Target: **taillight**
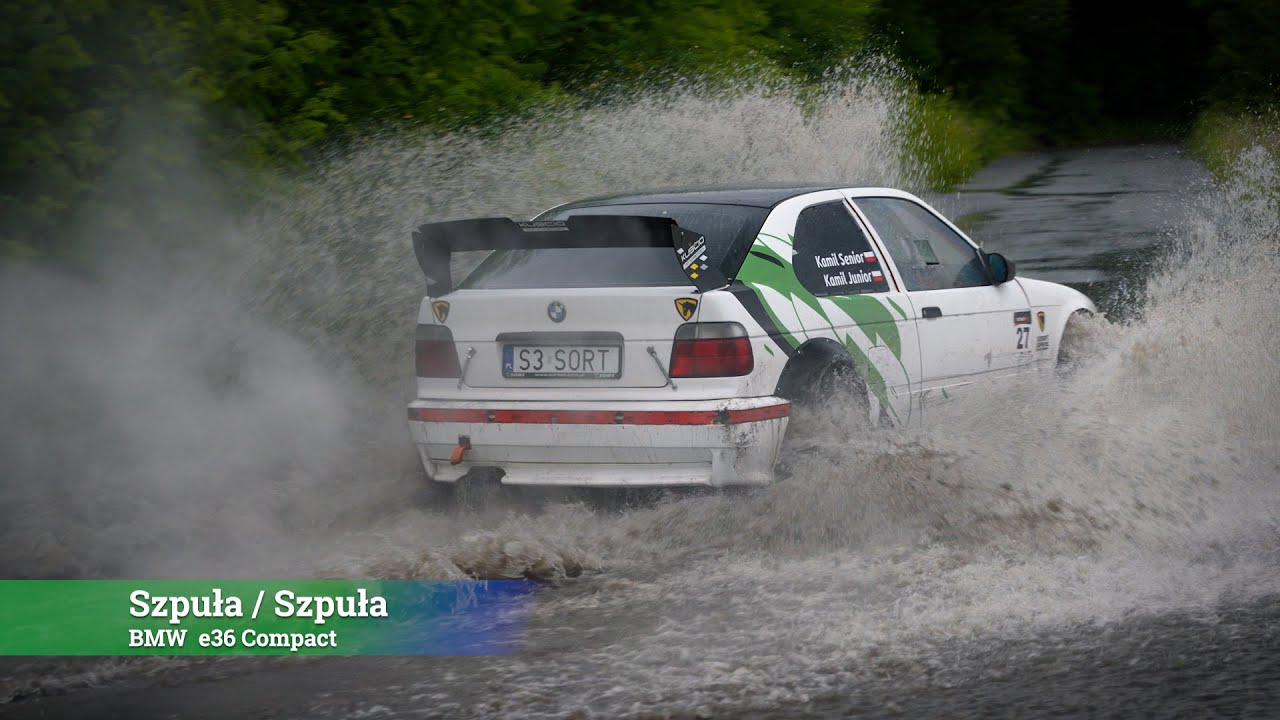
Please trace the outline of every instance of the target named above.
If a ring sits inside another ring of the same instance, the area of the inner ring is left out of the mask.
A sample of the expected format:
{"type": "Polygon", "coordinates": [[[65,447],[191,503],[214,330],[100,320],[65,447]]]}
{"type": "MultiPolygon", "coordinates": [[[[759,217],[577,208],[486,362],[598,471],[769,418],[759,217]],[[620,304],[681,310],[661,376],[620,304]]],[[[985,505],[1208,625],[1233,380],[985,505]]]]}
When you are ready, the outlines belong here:
{"type": "Polygon", "coordinates": [[[674,378],[717,377],[738,376],[749,374],[753,369],[753,355],[749,339],[743,326],[735,322],[710,322],[706,323],[690,323],[680,326],[676,333],[672,350],[669,374],[674,378]]]}
{"type": "Polygon", "coordinates": [[[458,378],[461,373],[458,357],[451,332],[447,327],[438,325],[418,325],[416,332],[415,355],[417,376],[425,378],[458,378]]]}

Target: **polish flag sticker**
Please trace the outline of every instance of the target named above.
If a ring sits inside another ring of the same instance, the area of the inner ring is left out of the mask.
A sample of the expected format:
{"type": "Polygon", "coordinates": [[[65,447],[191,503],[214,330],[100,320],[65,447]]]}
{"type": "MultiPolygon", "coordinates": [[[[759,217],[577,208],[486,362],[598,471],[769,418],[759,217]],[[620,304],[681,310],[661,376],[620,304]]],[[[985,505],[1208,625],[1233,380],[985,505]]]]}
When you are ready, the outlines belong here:
{"type": "Polygon", "coordinates": [[[874,252],[866,252],[862,254],[862,259],[864,263],[876,263],[876,258],[874,252]]]}
{"type": "Polygon", "coordinates": [[[871,278],[873,282],[882,282],[884,279],[883,273],[877,270],[873,270],[871,273],[871,278]]]}

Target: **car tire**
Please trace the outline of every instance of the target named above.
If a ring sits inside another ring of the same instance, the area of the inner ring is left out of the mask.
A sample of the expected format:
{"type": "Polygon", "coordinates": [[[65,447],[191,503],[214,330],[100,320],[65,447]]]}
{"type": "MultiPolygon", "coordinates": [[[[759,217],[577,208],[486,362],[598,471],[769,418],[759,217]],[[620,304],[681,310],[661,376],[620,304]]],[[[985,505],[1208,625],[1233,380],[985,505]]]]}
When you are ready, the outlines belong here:
{"type": "Polygon", "coordinates": [[[852,430],[862,430],[871,428],[869,395],[867,386],[852,363],[845,359],[834,359],[808,372],[806,377],[792,384],[792,412],[783,438],[775,471],[775,479],[782,480],[792,477],[797,459],[810,455],[822,446],[814,440],[824,425],[836,424],[852,430]]]}
{"type": "Polygon", "coordinates": [[[802,412],[815,413],[825,413],[842,418],[859,419],[868,419],[870,415],[870,407],[866,383],[861,378],[852,363],[844,362],[836,362],[825,366],[818,371],[809,386],[793,404],[799,404],[802,412]]]}
{"type": "Polygon", "coordinates": [[[1059,340],[1057,367],[1060,372],[1068,374],[1077,369],[1089,356],[1090,337],[1092,333],[1088,325],[1088,321],[1093,315],[1086,310],[1077,310],[1069,317],[1059,340]]]}

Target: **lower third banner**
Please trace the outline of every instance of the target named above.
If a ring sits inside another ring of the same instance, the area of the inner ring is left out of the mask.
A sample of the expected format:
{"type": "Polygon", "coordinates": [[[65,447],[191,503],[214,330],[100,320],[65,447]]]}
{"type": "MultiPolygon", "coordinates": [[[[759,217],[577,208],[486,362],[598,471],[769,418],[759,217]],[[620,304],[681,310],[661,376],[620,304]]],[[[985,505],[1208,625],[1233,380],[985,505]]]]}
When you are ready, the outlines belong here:
{"type": "Polygon", "coordinates": [[[531,581],[356,581],[341,580],[259,581],[0,580],[0,655],[16,656],[229,655],[468,655],[507,654],[516,651],[537,586],[531,581]]]}

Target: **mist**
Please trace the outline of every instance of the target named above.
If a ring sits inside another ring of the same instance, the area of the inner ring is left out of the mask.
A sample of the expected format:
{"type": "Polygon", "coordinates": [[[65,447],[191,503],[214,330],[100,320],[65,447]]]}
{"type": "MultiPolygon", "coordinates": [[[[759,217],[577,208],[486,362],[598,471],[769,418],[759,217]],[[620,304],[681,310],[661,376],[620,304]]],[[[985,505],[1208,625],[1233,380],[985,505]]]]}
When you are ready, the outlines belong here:
{"type": "MultiPolygon", "coordinates": [[[[95,209],[80,214],[80,263],[13,262],[0,269],[0,398],[0,466],[4,467],[0,493],[0,571],[7,577],[183,577],[283,572],[306,564],[311,545],[349,517],[362,517],[400,491],[398,471],[413,467],[406,436],[385,411],[401,399],[376,393],[345,362],[344,353],[319,347],[280,318],[266,315],[253,298],[263,287],[254,255],[274,239],[253,232],[249,212],[230,201],[224,178],[193,163],[156,158],[155,136],[165,136],[164,152],[202,157],[177,128],[130,127],[125,129],[125,152],[101,191],[95,209]],[[139,180],[139,165],[150,162],[150,177],[139,180]]],[[[281,282],[307,283],[297,276],[281,282]]]]}
{"type": "MultiPolygon", "coordinates": [[[[0,489],[0,571],[8,577],[227,576],[312,574],[364,541],[383,547],[396,532],[379,523],[430,500],[405,427],[403,406],[412,391],[411,333],[424,284],[408,243],[410,229],[423,222],[484,215],[526,217],[571,198],[645,188],[713,184],[825,181],[911,185],[916,174],[903,171],[900,131],[905,100],[888,67],[879,63],[834,81],[819,98],[777,80],[751,82],[730,91],[692,81],[655,93],[626,95],[586,108],[551,108],[496,126],[446,133],[404,127],[375,131],[329,151],[310,173],[276,184],[250,204],[227,192],[227,181],[176,126],[125,127],[122,154],[92,208],[81,213],[75,242],[87,260],[73,267],[14,262],[0,270],[0,397],[0,465],[5,469],[0,489]]],[[[444,547],[458,531],[457,519],[430,513],[417,523],[413,543],[444,547]]],[[[445,562],[436,571],[456,576],[459,565],[445,562]]],[[[467,571],[494,562],[462,561],[467,571]]],[[[535,556],[516,566],[547,564],[535,556]]],[[[473,542],[453,554],[469,557],[473,542]]]]}
{"type": "MultiPolygon", "coordinates": [[[[921,611],[948,594],[986,598],[986,583],[1023,585],[1026,611],[1095,618],[1158,598],[1189,567],[1211,574],[1199,590],[1228,593],[1212,548],[1231,547],[1253,559],[1234,568],[1245,579],[1275,544],[1275,354],[1275,202],[1243,185],[1184,199],[1199,209],[1125,324],[1096,321],[1090,363],[1069,378],[1037,378],[949,409],[920,431],[851,439],[838,423],[817,437],[794,480],[744,498],[697,498],[609,515],[572,503],[540,508],[516,503],[471,516],[434,506],[406,432],[403,407],[412,392],[411,333],[424,284],[409,247],[408,230],[423,222],[484,215],[527,217],[570,198],[664,186],[825,181],[922,189],[923,169],[910,166],[901,150],[907,106],[891,75],[875,67],[834,82],[820,98],[764,81],[726,93],[692,84],[579,109],[552,108],[496,127],[447,134],[403,127],[369,133],[328,153],[309,174],[285,182],[247,208],[229,200],[212,174],[195,169],[151,188],[145,204],[164,213],[105,236],[94,216],[80,224],[96,252],[90,271],[10,265],[0,280],[3,484],[0,488],[1,563],[7,577],[225,576],[550,577],[629,568],[672,575],[659,585],[677,595],[712,568],[784,584],[801,580],[791,571],[774,577],[755,565],[761,557],[790,557],[800,568],[853,549],[864,571],[909,584],[931,572],[939,579],[920,590],[921,611]],[[1066,587],[1082,572],[1100,589],[1122,577],[1146,579],[1066,611],[1047,607],[1035,587],[1066,587]],[[1165,573],[1134,574],[1154,553],[1165,560],[1165,573]],[[1219,348],[1239,338],[1251,338],[1234,353],[1219,348]],[[906,565],[898,553],[924,550],[906,565]]],[[[1275,172],[1259,154],[1239,176],[1256,183],[1275,172]]]]}

